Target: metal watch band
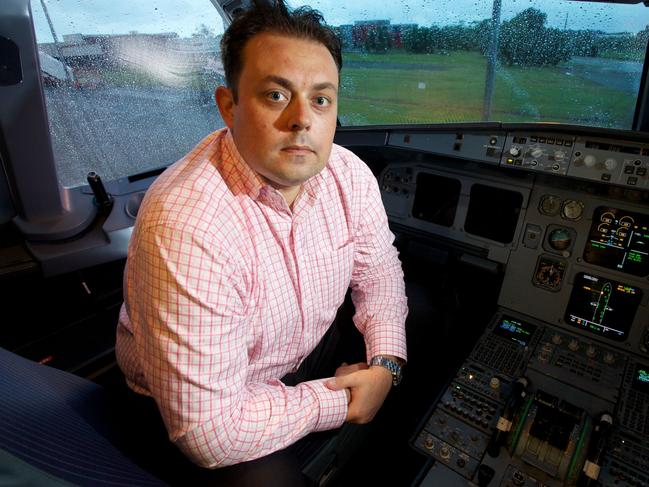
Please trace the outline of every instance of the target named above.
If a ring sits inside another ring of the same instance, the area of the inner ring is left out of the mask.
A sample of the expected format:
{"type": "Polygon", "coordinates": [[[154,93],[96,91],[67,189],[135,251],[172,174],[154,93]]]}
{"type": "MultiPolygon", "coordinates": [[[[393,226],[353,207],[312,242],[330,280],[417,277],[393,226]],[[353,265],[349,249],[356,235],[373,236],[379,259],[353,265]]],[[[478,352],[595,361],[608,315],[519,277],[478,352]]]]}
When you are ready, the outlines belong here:
{"type": "Polygon", "coordinates": [[[389,358],[379,355],[372,358],[370,362],[370,366],[374,366],[374,365],[383,367],[389,370],[392,375],[392,382],[394,386],[398,386],[402,379],[402,369],[400,365],[395,361],[389,358]]]}

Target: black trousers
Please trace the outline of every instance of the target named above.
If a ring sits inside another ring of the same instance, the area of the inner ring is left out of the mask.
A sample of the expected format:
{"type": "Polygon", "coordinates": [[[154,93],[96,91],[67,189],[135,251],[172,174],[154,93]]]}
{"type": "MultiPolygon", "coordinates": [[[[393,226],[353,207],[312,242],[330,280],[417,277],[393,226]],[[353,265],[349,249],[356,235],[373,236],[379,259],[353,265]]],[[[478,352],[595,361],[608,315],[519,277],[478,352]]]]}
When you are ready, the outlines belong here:
{"type": "MultiPolygon", "coordinates": [[[[309,486],[310,482],[302,473],[305,461],[321,446],[337,433],[333,431],[313,433],[286,448],[259,459],[219,469],[207,469],[199,467],[191,462],[170,442],[155,401],[151,398],[134,393],[125,386],[123,394],[126,398],[120,404],[124,423],[130,431],[125,447],[141,466],[171,485],[186,486],[241,486],[252,487],[274,485],[290,487],[297,486],[309,486]]],[[[351,363],[365,361],[365,351],[362,337],[352,324],[350,310],[348,305],[342,307],[337,318],[319,344],[301,365],[296,373],[285,376],[282,380],[288,385],[294,385],[303,381],[332,376],[339,365],[344,361],[351,363]]]]}

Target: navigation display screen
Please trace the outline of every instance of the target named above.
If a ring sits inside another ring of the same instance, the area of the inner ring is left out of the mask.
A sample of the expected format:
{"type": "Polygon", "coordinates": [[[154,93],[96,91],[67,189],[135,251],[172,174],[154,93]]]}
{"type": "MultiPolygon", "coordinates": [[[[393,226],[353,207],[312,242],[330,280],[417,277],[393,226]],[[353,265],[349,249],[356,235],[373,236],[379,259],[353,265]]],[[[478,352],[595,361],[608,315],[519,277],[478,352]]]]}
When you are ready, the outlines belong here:
{"type": "Polygon", "coordinates": [[[584,273],[577,273],[575,281],[565,316],[565,321],[569,324],[616,341],[622,341],[626,339],[641,299],[642,293],[639,288],[608,279],[584,273]]]}
{"type": "Polygon", "coordinates": [[[632,388],[638,391],[643,392],[649,394],[649,367],[641,364],[637,364],[635,368],[633,377],[632,388]]]}
{"type": "Polygon", "coordinates": [[[598,207],[594,212],[592,224],[583,257],[586,262],[638,276],[646,276],[649,272],[649,216],[624,210],[607,207],[598,207]]]}
{"type": "Polygon", "coordinates": [[[505,315],[501,317],[499,322],[493,330],[494,334],[516,343],[522,346],[527,346],[537,328],[536,326],[514,318],[505,315]]]}

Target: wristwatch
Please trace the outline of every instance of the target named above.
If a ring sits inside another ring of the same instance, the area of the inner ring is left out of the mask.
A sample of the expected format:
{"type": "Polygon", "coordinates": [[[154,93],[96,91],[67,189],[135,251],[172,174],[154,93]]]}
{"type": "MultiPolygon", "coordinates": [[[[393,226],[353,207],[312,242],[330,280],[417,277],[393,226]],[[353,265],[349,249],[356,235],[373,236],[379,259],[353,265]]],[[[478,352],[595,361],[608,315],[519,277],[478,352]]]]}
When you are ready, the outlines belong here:
{"type": "Polygon", "coordinates": [[[400,364],[394,360],[390,358],[381,355],[377,355],[371,359],[369,366],[380,366],[385,368],[389,370],[392,375],[392,382],[394,386],[398,386],[402,379],[402,368],[400,364]]]}

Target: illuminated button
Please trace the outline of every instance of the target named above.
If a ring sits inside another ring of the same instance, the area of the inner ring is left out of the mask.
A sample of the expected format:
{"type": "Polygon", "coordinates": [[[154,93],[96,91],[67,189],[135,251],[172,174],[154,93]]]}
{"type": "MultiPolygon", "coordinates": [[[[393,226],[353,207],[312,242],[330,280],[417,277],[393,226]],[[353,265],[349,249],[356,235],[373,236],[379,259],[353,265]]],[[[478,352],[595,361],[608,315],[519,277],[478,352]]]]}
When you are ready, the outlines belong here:
{"type": "Polygon", "coordinates": [[[627,174],[633,174],[635,170],[635,167],[629,165],[624,167],[624,173],[627,174]]]}
{"type": "Polygon", "coordinates": [[[500,388],[500,380],[496,377],[492,377],[489,384],[492,389],[496,390],[500,388]]]}
{"type": "Polygon", "coordinates": [[[647,173],[647,169],[643,167],[640,167],[636,169],[636,175],[641,176],[645,176],[647,173]]]}
{"type": "Polygon", "coordinates": [[[627,184],[632,185],[636,185],[637,183],[638,178],[634,176],[630,177],[628,177],[627,182],[627,184]]]}
{"type": "Polygon", "coordinates": [[[603,173],[601,176],[601,180],[606,181],[610,181],[611,179],[611,174],[609,173],[603,173]]]}
{"type": "Polygon", "coordinates": [[[496,145],[498,141],[499,140],[495,137],[492,137],[489,141],[490,144],[492,145],[496,145]]]}
{"type": "Polygon", "coordinates": [[[554,144],[555,140],[554,138],[547,138],[547,144],[554,144]]]}
{"type": "Polygon", "coordinates": [[[568,348],[572,351],[578,351],[579,349],[579,343],[576,339],[572,339],[568,345],[568,348]]]}
{"type": "Polygon", "coordinates": [[[546,143],[546,138],[544,137],[539,137],[538,142],[541,143],[546,143]]]}
{"type": "Polygon", "coordinates": [[[535,143],[539,140],[538,139],[536,136],[532,136],[531,138],[530,136],[530,141],[534,143],[535,143]]]}

